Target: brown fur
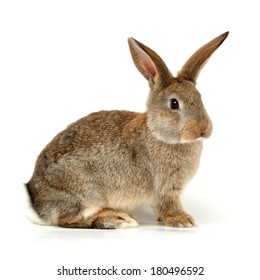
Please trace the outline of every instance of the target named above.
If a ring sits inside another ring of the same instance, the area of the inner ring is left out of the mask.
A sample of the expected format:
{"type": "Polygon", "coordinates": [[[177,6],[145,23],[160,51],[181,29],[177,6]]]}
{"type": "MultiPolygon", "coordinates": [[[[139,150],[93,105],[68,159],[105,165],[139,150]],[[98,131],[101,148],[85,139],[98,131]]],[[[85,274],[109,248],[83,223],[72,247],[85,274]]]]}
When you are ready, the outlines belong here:
{"type": "Polygon", "coordinates": [[[148,203],[156,209],[161,220],[168,225],[176,227],[188,227],[196,225],[193,218],[183,211],[180,201],[180,193],[184,187],[196,173],[199,163],[202,147],[202,139],[210,136],[212,129],[212,125],[195,86],[196,77],[208,58],[226,37],[222,35],[207,44],[194,54],[184,66],[177,78],[173,77],[160,57],[151,49],[131,38],[129,44],[134,61],[138,69],[148,81],[151,89],[147,103],[147,113],[138,113],[126,111],[102,111],[91,114],[79,120],[60,133],[46,146],[37,159],[33,175],[27,186],[28,191],[33,208],[41,220],[47,224],[65,227],[102,228],[121,228],[138,226],[136,221],[122,211],[133,208],[144,203],[148,203]],[[179,99],[180,109],[176,110],[171,109],[169,104],[172,98],[179,99]]]}

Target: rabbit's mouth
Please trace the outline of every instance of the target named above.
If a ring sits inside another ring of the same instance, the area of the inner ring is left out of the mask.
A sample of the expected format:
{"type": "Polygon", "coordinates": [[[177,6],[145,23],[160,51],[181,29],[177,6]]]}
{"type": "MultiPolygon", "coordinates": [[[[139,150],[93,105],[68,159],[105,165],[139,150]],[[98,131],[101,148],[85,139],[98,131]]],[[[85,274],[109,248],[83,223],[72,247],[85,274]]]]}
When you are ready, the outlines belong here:
{"type": "Polygon", "coordinates": [[[210,137],[212,133],[212,124],[210,120],[208,118],[207,120],[201,121],[192,121],[187,124],[182,130],[181,137],[181,142],[190,142],[192,141],[206,139],[210,137]]]}

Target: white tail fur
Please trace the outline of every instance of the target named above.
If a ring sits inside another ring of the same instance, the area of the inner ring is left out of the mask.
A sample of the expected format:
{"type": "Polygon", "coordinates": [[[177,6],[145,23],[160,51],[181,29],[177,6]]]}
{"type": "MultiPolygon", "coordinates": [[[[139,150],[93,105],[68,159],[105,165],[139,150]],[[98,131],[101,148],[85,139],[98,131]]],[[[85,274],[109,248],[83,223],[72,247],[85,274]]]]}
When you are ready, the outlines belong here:
{"type": "Polygon", "coordinates": [[[26,185],[27,184],[24,184],[24,188],[26,200],[26,216],[32,223],[36,224],[43,225],[47,226],[51,224],[50,223],[45,221],[40,218],[38,214],[33,208],[31,204],[30,198],[28,192],[26,185]]]}

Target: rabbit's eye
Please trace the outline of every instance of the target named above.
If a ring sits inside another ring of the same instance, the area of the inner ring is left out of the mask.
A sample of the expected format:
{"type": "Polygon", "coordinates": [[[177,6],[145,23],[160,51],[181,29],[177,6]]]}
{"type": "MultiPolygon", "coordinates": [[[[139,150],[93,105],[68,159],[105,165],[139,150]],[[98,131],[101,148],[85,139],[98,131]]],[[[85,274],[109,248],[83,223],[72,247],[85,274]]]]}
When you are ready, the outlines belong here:
{"type": "Polygon", "coordinates": [[[175,110],[178,109],[179,109],[179,103],[177,99],[172,99],[170,100],[171,104],[170,102],[171,109],[175,110]]]}

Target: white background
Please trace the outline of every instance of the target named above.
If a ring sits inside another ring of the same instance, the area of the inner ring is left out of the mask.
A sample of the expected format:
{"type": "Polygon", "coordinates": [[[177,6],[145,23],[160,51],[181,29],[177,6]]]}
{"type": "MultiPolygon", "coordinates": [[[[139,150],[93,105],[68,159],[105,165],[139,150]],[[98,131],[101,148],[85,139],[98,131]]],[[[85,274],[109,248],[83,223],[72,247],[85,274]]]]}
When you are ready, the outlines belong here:
{"type": "MultiPolygon", "coordinates": [[[[259,167],[260,150],[259,145],[259,51],[260,47],[259,32],[260,22],[257,1],[170,1],[162,0],[100,1],[0,1],[0,119],[1,129],[0,142],[1,186],[0,190],[1,224],[1,279],[58,279],[56,272],[61,266],[90,268],[111,266],[147,269],[154,266],[205,266],[205,276],[195,277],[201,279],[259,279],[259,167]],[[131,58],[126,39],[131,36],[151,47],[162,56],[174,74],[195,50],[210,40],[228,30],[230,34],[226,41],[214,54],[200,74],[197,86],[203,97],[204,103],[214,125],[214,134],[205,144],[199,173],[187,187],[183,195],[184,208],[198,221],[200,227],[187,230],[172,229],[159,224],[150,209],[139,209],[134,215],[140,224],[140,228],[114,231],[74,230],[36,226],[25,219],[25,200],[22,183],[27,182],[32,174],[35,161],[42,148],[61,130],[70,123],[91,112],[103,109],[124,109],[136,111],[145,111],[145,103],[148,91],[147,83],[135,68],[131,58]]],[[[192,279],[188,277],[154,276],[154,279],[192,279]]],[[[126,279],[152,279],[148,272],[140,276],[126,279]]],[[[107,279],[107,277],[93,277],[93,279],[107,279]]],[[[73,276],[64,279],[79,279],[73,276]]]]}

